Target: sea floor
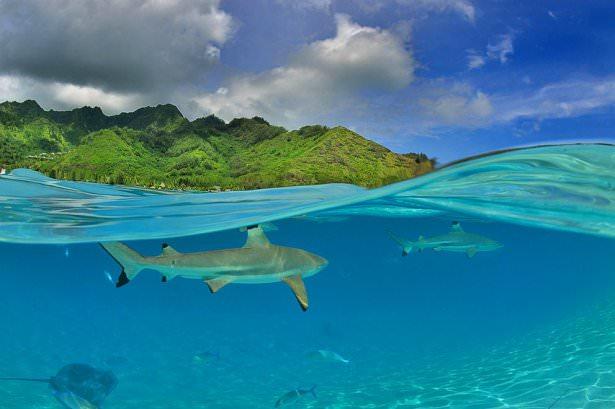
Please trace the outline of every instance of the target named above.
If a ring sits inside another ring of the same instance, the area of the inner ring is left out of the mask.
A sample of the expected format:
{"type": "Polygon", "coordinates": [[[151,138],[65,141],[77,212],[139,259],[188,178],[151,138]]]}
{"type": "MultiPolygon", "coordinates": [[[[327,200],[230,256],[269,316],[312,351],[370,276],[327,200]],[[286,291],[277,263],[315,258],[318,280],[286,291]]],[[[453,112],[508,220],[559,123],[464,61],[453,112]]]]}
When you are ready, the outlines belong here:
{"type": "MultiPolygon", "coordinates": [[[[43,349],[51,346],[39,339],[41,351],[23,350],[1,351],[0,356],[5,368],[25,372],[46,367],[51,374],[56,363],[83,354],[100,367],[112,367],[119,379],[119,386],[109,397],[104,407],[111,409],[271,408],[279,396],[289,389],[317,384],[317,400],[307,395],[290,407],[319,408],[609,408],[615,407],[615,305],[602,303],[573,319],[566,320],[491,348],[476,348],[468,354],[433,353],[420,359],[400,351],[347,350],[347,354],[355,359],[349,364],[304,362],[299,346],[293,351],[292,343],[276,342],[274,337],[265,340],[258,350],[247,348],[241,340],[229,338],[225,346],[220,347],[221,359],[203,364],[194,362],[189,345],[165,345],[165,335],[157,341],[147,340],[140,349],[138,339],[131,345],[118,346],[116,355],[109,355],[108,347],[95,351],[63,351],[51,356],[42,353],[43,349]],[[28,358],[28,365],[18,359],[20,355],[28,358]]],[[[44,384],[4,383],[0,385],[1,407],[6,409],[29,408],[60,408],[44,384]]],[[[116,342],[117,338],[110,335],[109,343],[116,342]]],[[[246,343],[258,343],[247,336],[246,343]]]]}

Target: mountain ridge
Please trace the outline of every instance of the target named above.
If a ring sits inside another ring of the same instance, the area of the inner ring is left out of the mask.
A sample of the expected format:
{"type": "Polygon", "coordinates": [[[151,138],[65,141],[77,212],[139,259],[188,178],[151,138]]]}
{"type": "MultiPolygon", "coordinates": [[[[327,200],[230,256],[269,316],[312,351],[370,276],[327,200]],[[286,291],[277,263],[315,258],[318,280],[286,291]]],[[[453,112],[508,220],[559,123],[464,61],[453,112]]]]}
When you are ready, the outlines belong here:
{"type": "Polygon", "coordinates": [[[373,187],[409,178],[433,170],[433,161],[423,154],[398,154],[341,126],[331,128],[320,125],[309,125],[292,131],[271,124],[261,117],[235,118],[227,123],[214,115],[188,120],[175,105],[163,104],[108,116],[98,107],[87,106],[67,111],[44,110],[34,99],[21,102],[0,102],[0,163],[10,168],[28,167],[56,178],[153,187],[214,190],[223,189],[244,189],[337,182],[346,182],[368,187],[373,187]]]}

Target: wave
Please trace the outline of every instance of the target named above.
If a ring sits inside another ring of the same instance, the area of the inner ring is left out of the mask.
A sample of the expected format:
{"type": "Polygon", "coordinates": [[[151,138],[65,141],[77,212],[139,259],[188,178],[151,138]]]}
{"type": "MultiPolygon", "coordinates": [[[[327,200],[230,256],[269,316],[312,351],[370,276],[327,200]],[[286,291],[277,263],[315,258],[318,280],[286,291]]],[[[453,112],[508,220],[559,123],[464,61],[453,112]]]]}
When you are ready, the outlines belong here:
{"type": "Polygon", "coordinates": [[[496,152],[455,162],[426,175],[372,190],[348,184],[333,184],[219,193],[165,191],[56,180],[26,169],[19,169],[0,177],[0,241],[26,243],[67,243],[151,239],[185,236],[213,232],[294,217],[304,217],[334,221],[346,216],[417,217],[440,215],[458,215],[615,238],[615,144],[571,144],[533,147],[496,152]]]}

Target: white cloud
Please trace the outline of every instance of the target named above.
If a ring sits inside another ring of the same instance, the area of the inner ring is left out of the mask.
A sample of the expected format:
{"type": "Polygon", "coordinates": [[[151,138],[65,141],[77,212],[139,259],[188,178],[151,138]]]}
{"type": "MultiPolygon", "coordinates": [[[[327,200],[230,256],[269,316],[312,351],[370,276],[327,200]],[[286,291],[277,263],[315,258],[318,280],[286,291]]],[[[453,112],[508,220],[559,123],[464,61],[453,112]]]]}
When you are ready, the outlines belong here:
{"type": "Polygon", "coordinates": [[[467,56],[467,67],[471,70],[480,68],[486,64],[489,60],[494,61],[498,61],[502,64],[507,63],[514,52],[514,37],[512,33],[499,35],[497,42],[488,44],[486,51],[484,54],[472,49],[466,50],[467,56]]]}
{"type": "Polygon", "coordinates": [[[489,95],[466,83],[437,80],[425,83],[415,88],[413,99],[403,104],[410,107],[409,121],[416,133],[429,133],[429,130],[447,128],[481,128],[527,120],[539,121],[550,119],[576,117],[597,112],[615,106],[615,77],[606,78],[564,81],[545,85],[537,89],[508,93],[497,93],[489,95]]]}
{"type": "Polygon", "coordinates": [[[220,0],[86,0],[78,1],[56,0],[0,0],[0,74],[9,74],[49,81],[97,87],[118,92],[169,90],[181,85],[199,81],[207,70],[218,62],[220,51],[218,47],[226,42],[232,34],[234,25],[231,16],[219,8],[220,0]]]}
{"type": "Polygon", "coordinates": [[[489,96],[465,83],[448,83],[444,81],[437,81],[433,83],[429,83],[416,90],[417,98],[414,120],[424,129],[450,126],[459,127],[472,127],[479,126],[489,120],[492,116],[494,109],[489,96]]]}
{"type": "Polygon", "coordinates": [[[138,105],[140,100],[140,96],[133,94],[124,94],[112,92],[106,92],[98,88],[88,86],[84,86],[62,83],[53,83],[48,86],[52,96],[60,104],[69,107],[94,106],[99,106],[107,112],[115,113],[127,110],[138,105]]]}
{"type": "Polygon", "coordinates": [[[509,33],[499,36],[499,40],[494,44],[488,44],[487,49],[487,58],[494,60],[499,60],[501,64],[505,64],[514,53],[513,40],[513,35],[509,33]]]}
{"type": "Polygon", "coordinates": [[[468,66],[469,69],[476,69],[481,67],[485,65],[486,63],[486,57],[482,55],[481,55],[474,50],[467,50],[467,54],[468,66]]]}
{"type": "Polygon", "coordinates": [[[403,41],[391,31],[358,25],[344,15],[336,15],[337,31],[335,37],[311,43],[295,55],[288,64],[256,75],[247,75],[234,78],[216,92],[203,95],[194,99],[202,109],[228,119],[240,116],[261,115],[288,126],[304,125],[308,118],[318,118],[346,103],[353,103],[359,92],[373,90],[395,90],[405,87],[412,81],[414,65],[410,52],[404,48],[403,41]]]}
{"type": "Polygon", "coordinates": [[[549,84],[535,91],[514,93],[507,95],[492,96],[498,113],[493,120],[500,122],[508,122],[520,119],[546,119],[576,117],[595,112],[615,105],[615,77],[596,79],[572,80],[549,84]]]}
{"type": "Polygon", "coordinates": [[[474,22],[476,17],[476,10],[474,6],[470,1],[462,0],[397,0],[398,3],[428,10],[438,11],[442,12],[447,11],[452,11],[458,13],[470,22],[474,22]]]}
{"type": "MultiPolygon", "coordinates": [[[[476,9],[470,0],[351,0],[352,3],[366,13],[374,13],[380,11],[388,4],[392,3],[401,6],[415,14],[429,12],[453,12],[463,17],[468,21],[474,23],[476,16],[476,9]]],[[[277,0],[278,3],[284,5],[303,10],[319,10],[323,11],[334,12],[337,1],[333,0],[277,0]]]]}
{"type": "Polygon", "coordinates": [[[275,0],[280,4],[302,10],[318,10],[329,11],[331,8],[333,0],[275,0]]]}
{"type": "Polygon", "coordinates": [[[146,102],[139,94],[131,93],[106,92],[99,88],[88,86],[81,86],[67,83],[53,82],[48,82],[11,75],[0,75],[0,94],[3,100],[10,100],[21,101],[35,97],[43,107],[52,107],[56,109],[70,109],[83,106],[100,106],[107,114],[116,114],[120,112],[134,110],[146,102]]]}

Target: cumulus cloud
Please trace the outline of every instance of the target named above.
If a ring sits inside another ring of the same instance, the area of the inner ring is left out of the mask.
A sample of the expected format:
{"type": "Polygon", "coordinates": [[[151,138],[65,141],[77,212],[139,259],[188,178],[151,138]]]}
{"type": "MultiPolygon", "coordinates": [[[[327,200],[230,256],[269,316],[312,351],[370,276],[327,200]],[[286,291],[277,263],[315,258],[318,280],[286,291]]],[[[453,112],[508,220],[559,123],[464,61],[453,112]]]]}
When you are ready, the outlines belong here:
{"type": "Polygon", "coordinates": [[[0,75],[0,94],[3,100],[10,100],[21,101],[34,98],[44,107],[58,109],[70,109],[83,106],[100,106],[107,114],[116,114],[120,112],[134,110],[147,102],[139,93],[122,93],[105,91],[99,88],[88,86],[81,86],[68,83],[54,82],[47,82],[29,78],[10,75],[0,75]]]}
{"type": "Polygon", "coordinates": [[[240,76],[232,79],[216,92],[203,95],[194,99],[202,109],[228,119],[239,116],[263,115],[288,126],[300,125],[312,115],[321,115],[346,103],[363,91],[378,90],[393,91],[407,86],[413,79],[414,64],[410,52],[404,48],[403,40],[389,30],[357,25],[346,15],[336,15],[337,31],[335,37],[311,43],[294,55],[289,64],[255,75],[240,76]]]}
{"type": "Polygon", "coordinates": [[[437,80],[416,90],[417,95],[415,112],[417,123],[420,123],[422,128],[434,128],[450,126],[461,127],[472,127],[479,126],[491,120],[494,108],[488,95],[464,83],[449,83],[445,81],[437,80]]]}
{"type": "MultiPolygon", "coordinates": [[[[365,0],[350,0],[365,13],[373,13],[379,11],[389,4],[395,4],[401,6],[414,13],[435,12],[453,12],[463,17],[470,22],[474,23],[476,15],[476,10],[473,4],[468,0],[365,0]]],[[[278,3],[298,9],[307,10],[317,10],[333,12],[337,1],[333,0],[277,0],[278,3]]]]}
{"type": "Polygon", "coordinates": [[[75,84],[75,86],[100,88],[110,92],[148,92],[154,89],[171,89],[177,85],[197,81],[220,58],[219,46],[225,43],[233,31],[233,18],[219,8],[219,0],[109,0],[103,1],[89,0],[79,1],[57,0],[1,0],[0,6],[0,72],[44,81],[75,84]]]}

